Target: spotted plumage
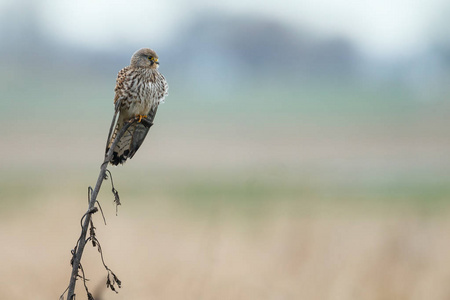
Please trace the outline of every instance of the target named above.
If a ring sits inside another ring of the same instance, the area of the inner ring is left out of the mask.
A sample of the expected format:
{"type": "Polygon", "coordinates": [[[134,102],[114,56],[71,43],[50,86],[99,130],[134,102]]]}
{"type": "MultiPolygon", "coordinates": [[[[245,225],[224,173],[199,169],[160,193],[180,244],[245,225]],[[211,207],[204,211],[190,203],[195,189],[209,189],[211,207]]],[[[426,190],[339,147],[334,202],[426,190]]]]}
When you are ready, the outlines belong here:
{"type": "Polygon", "coordinates": [[[114,132],[109,134],[106,152],[107,153],[119,131],[127,121],[136,117],[144,118],[143,119],[131,125],[116,145],[113,151],[113,155],[110,161],[113,165],[123,164],[128,158],[132,158],[141,145],[146,136],[155,116],[158,106],[168,94],[168,85],[164,77],[158,70],[159,63],[158,57],[154,51],[144,47],[133,54],[130,65],[119,71],[116,82],[114,103],[116,110],[113,120],[115,127],[114,132]],[[119,116],[116,123],[117,112],[119,116]]]}

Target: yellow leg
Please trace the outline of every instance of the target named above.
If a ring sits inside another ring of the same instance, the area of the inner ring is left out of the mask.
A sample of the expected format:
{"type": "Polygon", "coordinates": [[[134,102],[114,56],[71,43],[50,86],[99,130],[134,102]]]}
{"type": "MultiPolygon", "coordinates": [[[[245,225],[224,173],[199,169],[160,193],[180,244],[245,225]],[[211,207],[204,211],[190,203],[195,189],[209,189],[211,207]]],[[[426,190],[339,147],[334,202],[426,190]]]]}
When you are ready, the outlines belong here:
{"type": "Polygon", "coordinates": [[[139,117],[138,123],[139,123],[143,120],[141,119],[148,117],[145,115],[138,115],[135,117],[139,117]]]}

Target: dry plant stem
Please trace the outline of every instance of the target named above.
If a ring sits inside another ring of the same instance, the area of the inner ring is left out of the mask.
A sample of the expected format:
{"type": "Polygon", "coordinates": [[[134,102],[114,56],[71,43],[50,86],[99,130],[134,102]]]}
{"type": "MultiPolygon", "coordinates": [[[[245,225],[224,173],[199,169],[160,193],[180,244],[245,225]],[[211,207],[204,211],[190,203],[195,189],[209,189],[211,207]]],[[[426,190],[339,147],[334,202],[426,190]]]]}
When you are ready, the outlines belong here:
{"type": "Polygon", "coordinates": [[[105,159],[101,166],[100,172],[95,188],[93,189],[89,204],[88,210],[85,215],[84,221],[82,227],[82,231],[76,247],[76,252],[73,257],[72,273],[71,274],[68,293],[67,296],[67,300],[72,300],[74,295],[75,287],[82,255],[86,244],[86,236],[91,218],[91,214],[93,213],[97,197],[98,194],[105,176],[108,164],[112,156],[115,146],[126,131],[137,119],[133,119],[128,122],[126,122],[117,135],[105,157],[105,159]]]}

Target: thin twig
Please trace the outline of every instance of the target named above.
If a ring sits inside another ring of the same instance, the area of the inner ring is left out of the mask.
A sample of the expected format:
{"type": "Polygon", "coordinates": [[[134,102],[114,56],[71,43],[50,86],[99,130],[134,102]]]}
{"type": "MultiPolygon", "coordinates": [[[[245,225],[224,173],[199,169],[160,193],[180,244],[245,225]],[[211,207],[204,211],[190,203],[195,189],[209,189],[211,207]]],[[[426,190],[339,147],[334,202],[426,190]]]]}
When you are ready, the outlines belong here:
{"type": "MultiPolygon", "coordinates": [[[[106,171],[107,166],[112,157],[113,151],[118,142],[123,135],[133,123],[138,120],[135,118],[127,122],[126,122],[119,132],[115,138],[108,151],[102,164],[95,188],[93,190],[90,196],[89,206],[87,211],[83,218],[82,230],[76,246],[73,252],[74,253],[71,261],[72,265],[72,269],[68,291],[67,296],[67,300],[70,300],[74,298],[74,294],[76,282],[78,275],[78,270],[80,267],[81,258],[86,244],[86,236],[90,222],[92,213],[95,213],[94,207],[97,200],[97,196],[101,187],[103,181],[105,177],[106,171]]],[[[113,119],[115,121],[116,114],[113,119]]]]}
{"type": "Polygon", "coordinates": [[[105,217],[101,206],[99,201],[96,200],[97,205],[98,205],[104,221],[104,224],[107,225],[105,217]]]}
{"type": "Polygon", "coordinates": [[[83,282],[88,298],[88,300],[94,300],[94,299],[91,293],[90,293],[86,284],[87,283],[85,282],[90,280],[86,279],[85,275],[84,270],[81,264],[80,265],[80,269],[82,273],[82,278],[83,282]]]}
{"type": "Polygon", "coordinates": [[[63,293],[59,298],[59,300],[64,300],[64,295],[67,291],[69,288],[68,286],[65,291],[63,293]]]}
{"type": "Polygon", "coordinates": [[[117,190],[115,189],[114,184],[113,178],[111,172],[108,170],[105,171],[108,172],[110,180],[111,180],[112,192],[114,196],[114,202],[116,205],[116,217],[118,213],[118,206],[121,205],[119,194],[117,190]]]}

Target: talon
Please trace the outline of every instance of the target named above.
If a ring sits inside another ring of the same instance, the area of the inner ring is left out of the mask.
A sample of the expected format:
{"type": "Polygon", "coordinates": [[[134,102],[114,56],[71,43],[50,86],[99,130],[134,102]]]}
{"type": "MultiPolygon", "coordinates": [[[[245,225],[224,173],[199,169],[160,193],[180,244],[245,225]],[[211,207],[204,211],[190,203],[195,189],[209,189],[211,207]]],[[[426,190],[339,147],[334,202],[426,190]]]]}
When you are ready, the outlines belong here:
{"type": "Polygon", "coordinates": [[[147,118],[147,116],[145,115],[139,115],[136,117],[139,117],[138,123],[140,123],[141,122],[143,118],[147,118]]]}

